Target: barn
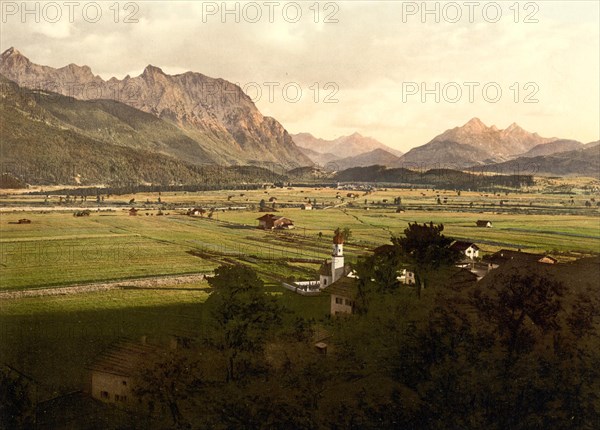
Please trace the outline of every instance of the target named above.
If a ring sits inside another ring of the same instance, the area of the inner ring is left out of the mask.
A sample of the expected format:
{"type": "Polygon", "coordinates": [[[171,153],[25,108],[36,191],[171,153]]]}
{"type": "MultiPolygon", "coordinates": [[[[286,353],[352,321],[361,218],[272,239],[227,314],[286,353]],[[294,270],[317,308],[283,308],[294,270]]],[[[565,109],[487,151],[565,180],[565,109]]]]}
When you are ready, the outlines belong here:
{"type": "Polygon", "coordinates": [[[278,229],[293,229],[294,225],[292,220],[288,218],[271,214],[266,214],[256,219],[259,221],[258,228],[267,230],[278,229]]]}

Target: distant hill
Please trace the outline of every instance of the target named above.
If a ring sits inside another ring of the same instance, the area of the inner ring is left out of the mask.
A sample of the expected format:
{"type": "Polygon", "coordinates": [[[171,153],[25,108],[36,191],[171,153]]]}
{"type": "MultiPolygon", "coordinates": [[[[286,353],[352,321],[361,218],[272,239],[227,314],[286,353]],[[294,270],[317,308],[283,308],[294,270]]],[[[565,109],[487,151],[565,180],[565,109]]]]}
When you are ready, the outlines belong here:
{"type": "MultiPolygon", "coordinates": [[[[187,139],[181,137],[179,144],[170,148],[180,153],[182,159],[193,161],[208,154],[214,162],[227,165],[273,163],[288,166],[309,165],[313,163],[296,146],[291,137],[281,124],[274,119],[262,115],[251,100],[239,86],[227,81],[192,72],[174,75],[165,74],[159,67],[148,65],[138,77],[127,76],[121,80],[113,78],[107,81],[92,73],[89,67],[72,64],[59,68],[44,66],[33,63],[16,49],[10,48],[0,55],[0,73],[24,88],[34,89],[73,97],[79,100],[113,100],[168,122],[179,129],[181,135],[187,135],[187,139]]],[[[69,122],[81,124],[83,133],[112,133],[111,129],[93,131],[84,113],[76,122],[79,107],[69,110],[62,106],[65,115],[70,116],[69,122]]],[[[91,121],[101,119],[107,114],[115,114],[122,120],[128,113],[124,107],[119,106],[120,112],[105,112],[91,121]]],[[[115,143],[123,138],[115,135],[115,143]]]]}
{"type": "Polygon", "coordinates": [[[460,169],[475,165],[482,164],[484,160],[489,159],[492,155],[484,150],[471,145],[463,144],[452,141],[441,141],[435,140],[423,145],[412,149],[405,154],[399,159],[402,166],[410,168],[431,168],[440,167],[460,169]]]}
{"type": "Polygon", "coordinates": [[[600,146],[593,146],[585,145],[582,149],[532,157],[520,157],[506,162],[493,164],[486,166],[489,171],[503,173],[511,173],[520,172],[524,174],[568,176],[587,176],[600,179],[600,146]]]}
{"type": "Polygon", "coordinates": [[[372,151],[354,156],[336,160],[330,164],[337,166],[335,170],[342,170],[354,167],[362,167],[374,165],[381,165],[389,167],[395,167],[399,165],[401,158],[385,150],[379,148],[372,151]]]}
{"type": "Polygon", "coordinates": [[[464,189],[476,189],[497,186],[519,187],[523,185],[533,185],[533,178],[527,175],[482,175],[447,169],[432,169],[424,172],[420,172],[404,168],[395,168],[389,169],[384,166],[373,166],[351,168],[335,174],[334,179],[340,182],[360,182],[393,183],[418,186],[433,187],[437,186],[464,189]]]}
{"type": "Polygon", "coordinates": [[[316,151],[306,148],[299,147],[300,150],[314,163],[320,166],[324,166],[339,159],[340,158],[330,153],[320,153],[316,151]]]}
{"type": "Polygon", "coordinates": [[[537,145],[525,153],[520,155],[523,157],[534,157],[538,156],[551,155],[551,154],[581,149],[585,146],[583,143],[573,140],[569,140],[563,139],[537,145]]]}
{"type": "Polygon", "coordinates": [[[343,136],[332,140],[327,140],[315,137],[309,133],[292,134],[293,141],[301,148],[305,148],[323,154],[327,153],[332,154],[340,159],[350,157],[352,157],[378,149],[382,149],[396,156],[401,156],[402,152],[394,149],[370,137],[365,137],[358,133],[347,136],[343,136]]]}

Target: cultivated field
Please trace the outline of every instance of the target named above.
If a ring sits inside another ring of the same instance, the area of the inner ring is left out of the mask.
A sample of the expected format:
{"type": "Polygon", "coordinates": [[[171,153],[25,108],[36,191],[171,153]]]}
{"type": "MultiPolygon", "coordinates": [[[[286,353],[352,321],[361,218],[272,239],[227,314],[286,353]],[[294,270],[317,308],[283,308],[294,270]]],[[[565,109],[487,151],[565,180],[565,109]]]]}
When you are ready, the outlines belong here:
{"type": "Polygon", "coordinates": [[[564,261],[600,252],[600,196],[585,189],[569,188],[569,192],[547,194],[545,189],[495,194],[450,191],[383,189],[371,192],[298,187],[275,189],[104,196],[104,202],[97,204],[95,198],[60,204],[58,197],[6,194],[0,201],[0,362],[7,362],[29,375],[39,384],[40,397],[49,398],[57,393],[81,389],[86,366],[109,344],[120,337],[152,336],[160,338],[178,331],[197,331],[211,329],[205,325],[206,301],[211,293],[205,280],[170,283],[171,276],[208,274],[220,264],[240,261],[255,268],[265,280],[269,291],[279,297],[283,303],[305,317],[319,319],[327,314],[328,296],[302,297],[281,288],[278,282],[289,279],[316,279],[320,261],[329,256],[332,232],[337,227],[350,227],[353,236],[345,248],[345,254],[350,261],[389,240],[391,234],[400,235],[410,221],[444,223],[446,234],[454,238],[471,240],[481,246],[484,255],[505,247],[549,254],[564,261]],[[270,232],[256,229],[260,200],[270,208],[274,197],[277,214],[291,218],[296,226],[295,230],[270,232]],[[114,288],[69,294],[70,285],[93,285],[108,281],[118,281],[114,288]],[[211,218],[184,215],[190,207],[216,208],[211,218]],[[39,296],[14,298],[1,293],[40,289],[39,296]],[[478,218],[493,221],[494,228],[477,228],[474,223],[478,218]],[[73,217],[74,207],[91,209],[90,216],[73,217]],[[319,210],[305,211],[298,207],[310,199],[319,210]],[[48,288],[66,288],[60,295],[44,295],[48,288]],[[129,216],[128,209],[133,206],[140,209],[138,216],[129,216]],[[144,281],[154,277],[167,277],[165,282],[144,281]],[[397,212],[396,197],[401,197],[402,212],[397,212]],[[17,224],[23,218],[31,220],[30,224],[17,224]]]}

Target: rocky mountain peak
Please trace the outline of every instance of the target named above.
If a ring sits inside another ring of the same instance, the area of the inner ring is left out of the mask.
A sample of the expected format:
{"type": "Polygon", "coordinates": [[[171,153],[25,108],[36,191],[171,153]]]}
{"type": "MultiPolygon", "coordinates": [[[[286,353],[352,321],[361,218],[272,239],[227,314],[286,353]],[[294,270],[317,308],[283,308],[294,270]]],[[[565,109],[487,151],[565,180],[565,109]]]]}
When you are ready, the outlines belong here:
{"type": "Polygon", "coordinates": [[[17,64],[22,63],[24,64],[29,63],[29,60],[24,56],[16,49],[14,47],[10,47],[1,54],[0,55],[0,63],[6,63],[17,64]]]}
{"type": "Polygon", "coordinates": [[[150,65],[147,65],[143,72],[141,76],[150,75],[154,75],[159,74],[165,76],[167,76],[166,75],[161,68],[148,64],[150,65]]]}
{"type": "Polygon", "coordinates": [[[465,124],[462,128],[472,131],[482,131],[486,129],[487,129],[487,127],[479,118],[475,117],[474,117],[465,124]]]}
{"type": "Polygon", "coordinates": [[[447,130],[443,133],[435,137],[431,142],[438,141],[448,141],[471,146],[486,151],[491,157],[500,159],[521,154],[539,144],[546,143],[555,139],[544,138],[534,133],[530,133],[523,129],[518,124],[513,123],[505,129],[501,130],[494,126],[488,127],[478,118],[474,117],[462,126],[447,130]]]}
{"type": "Polygon", "coordinates": [[[20,52],[13,47],[10,47],[1,54],[1,58],[3,59],[8,58],[8,57],[13,55],[17,56],[21,55],[20,52]]]}
{"type": "Polygon", "coordinates": [[[522,129],[517,123],[513,122],[513,123],[503,131],[506,133],[520,133],[526,131],[522,129]]]}

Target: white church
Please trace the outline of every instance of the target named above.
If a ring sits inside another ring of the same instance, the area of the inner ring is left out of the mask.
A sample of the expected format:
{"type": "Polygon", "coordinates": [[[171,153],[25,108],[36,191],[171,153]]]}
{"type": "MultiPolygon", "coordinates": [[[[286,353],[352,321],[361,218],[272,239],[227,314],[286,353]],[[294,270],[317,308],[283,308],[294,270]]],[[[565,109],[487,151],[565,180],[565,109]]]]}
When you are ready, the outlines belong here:
{"type": "Polygon", "coordinates": [[[310,295],[317,294],[344,277],[352,276],[352,271],[349,265],[345,265],[343,251],[344,238],[342,233],[337,229],[333,238],[333,244],[331,260],[326,260],[321,266],[319,270],[319,280],[305,281],[298,281],[291,284],[281,282],[284,287],[303,295],[310,295]]]}
{"type": "Polygon", "coordinates": [[[327,261],[323,263],[319,271],[320,278],[319,281],[319,289],[324,289],[341,278],[348,275],[350,272],[350,267],[344,264],[343,248],[344,240],[342,233],[338,229],[333,239],[332,257],[331,262],[327,261]]]}

